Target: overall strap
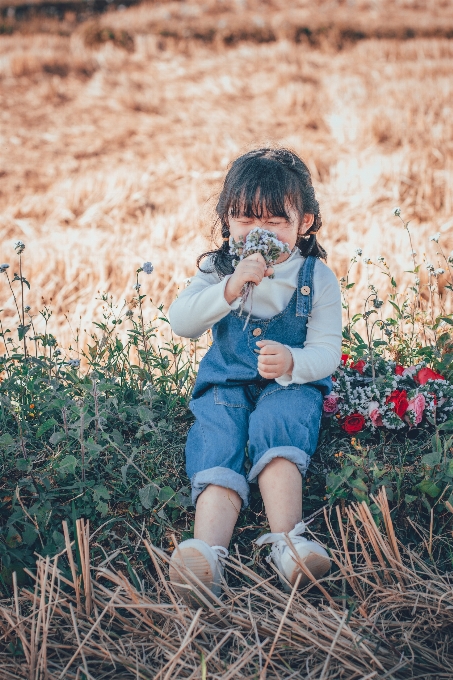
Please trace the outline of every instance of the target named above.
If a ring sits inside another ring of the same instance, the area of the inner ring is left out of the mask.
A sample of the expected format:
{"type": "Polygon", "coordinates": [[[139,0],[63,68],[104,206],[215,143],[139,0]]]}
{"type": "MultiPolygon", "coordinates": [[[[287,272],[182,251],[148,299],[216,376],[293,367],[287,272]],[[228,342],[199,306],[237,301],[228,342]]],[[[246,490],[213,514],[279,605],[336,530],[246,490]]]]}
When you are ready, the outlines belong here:
{"type": "Polygon", "coordinates": [[[308,256],[301,267],[299,272],[297,292],[296,316],[308,316],[311,314],[313,299],[313,281],[314,267],[317,259],[313,256],[308,256]]]}

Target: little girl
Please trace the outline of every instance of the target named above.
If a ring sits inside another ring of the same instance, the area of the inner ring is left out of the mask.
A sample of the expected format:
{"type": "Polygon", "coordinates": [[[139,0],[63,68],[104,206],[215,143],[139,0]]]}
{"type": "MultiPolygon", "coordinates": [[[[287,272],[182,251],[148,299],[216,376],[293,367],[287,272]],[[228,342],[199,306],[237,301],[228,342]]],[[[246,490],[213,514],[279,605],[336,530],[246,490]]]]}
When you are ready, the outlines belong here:
{"type": "Polygon", "coordinates": [[[216,207],[223,239],[222,247],[198,257],[199,270],[168,311],[174,333],[192,339],[212,328],[213,344],[200,363],[190,407],[196,419],[189,432],[186,447],[186,466],[196,507],[194,538],[182,542],[171,557],[170,578],[185,599],[189,599],[186,576],[192,572],[218,596],[223,565],[218,557],[225,559],[239,511],[248,505],[249,484],[258,482],[272,534],[259,537],[257,544],[272,543],[271,555],[285,589],[293,586],[301,570],[300,585],[308,581],[284,538],[287,531],[303,565],[317,579],[331,567],[328,554],[320,544],[302,537],[302,480],[317,444],[324,395],[331,391],[331,374],[339,364],[341,353],[341,298],[335,274],[320,260],[327,255],[315,238],[322,222],[309,171],[299,156],[285,149],[260,149],[245,154],[234,161],[228,173],[216,207]],[[230,236],[236,240],[258,227],[274,232],[279,240],[288,244],[291,254],[283,253],[271,269],[259,253],[251,254],[233,269],[229,246],[230,236]],[[256,285],[241,310],[241,292],[248,281],[256,285]],[[247,476],[245,470],[246,446],[251,468],[247,476]],[[244,330],[244,322],[253,303],[252,314],[244,330]]]}

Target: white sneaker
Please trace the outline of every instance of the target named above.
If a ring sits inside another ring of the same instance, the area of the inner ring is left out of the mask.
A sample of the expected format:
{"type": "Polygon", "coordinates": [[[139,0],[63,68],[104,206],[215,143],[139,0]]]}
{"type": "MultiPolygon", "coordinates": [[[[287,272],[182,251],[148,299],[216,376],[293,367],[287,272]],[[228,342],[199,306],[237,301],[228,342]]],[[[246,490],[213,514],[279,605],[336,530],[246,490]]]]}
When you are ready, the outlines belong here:
{"type": "Polygon", "coordinates": [[[169,567],[169,578],[175,589],[185,602],[189,604],[195,604],[191,589],[186,586],[192,585],[206,597],[206,593],[201,590],[195,579],[191,579],[192,573],[218,598],[221,592],[221,579],[224,569],[218,557],[228,557],[228,550],[222,546],[210,546],[205,542],[199,539],[188,539],[179,544],[172,554],[169,567]]]}
{"type": "MultiPolygon", "coordinates": [[[[258,538],[256,542],[258,546],[271,543],[272,547],[270,557],[280,573],[280,580],[285,590],[289,591],[288,581],[292,588],[298,576],[302,572],[299,587],[306,585],[311,579],[303,571],[296,560],[292,548],[286,543],[284,533],[269,533],[258,538]]],[[[288,535],[301,561],[315,579],[319,579],[330,569],[331,563],[327,551],[318,543],[300,536],[305,530],[305,523],[300,521],[288,535]]]]}

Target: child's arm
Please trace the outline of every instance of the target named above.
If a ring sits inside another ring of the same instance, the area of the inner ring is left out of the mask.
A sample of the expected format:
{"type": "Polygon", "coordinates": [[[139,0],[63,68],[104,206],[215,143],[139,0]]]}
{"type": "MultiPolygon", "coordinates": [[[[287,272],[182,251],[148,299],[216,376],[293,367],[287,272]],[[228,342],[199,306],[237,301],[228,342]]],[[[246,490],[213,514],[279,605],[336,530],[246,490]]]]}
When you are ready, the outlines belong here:
{"type": "Polygon", "coordinates": [[[200,271],[191,280],[189,285],[170,306],[169,313],[170,324],[176,334],[185,337],[196,338],[203,334],[207,329],[227,315],[232,309],[236,309],[240,303],[239,297],[244,284],[249,281],[258,286],[264,276],[270,275],[273,270],[267,267],[263,257],[259,254],[254,254],[240,262],[233,273],[220,280],[216,272],[208,273],[200,271]]]}
{"type": "Polygon", "coordinates": [[[168,314],[172,329],[176,335],[189,338],[197,338],[213,325],[227,315],[233,307],[225,301],[224,291],[230,277],[228,276],[221,280],[216,273],[206,273],[200,271],[191,279],[188,287],[181,291],[178,297],[170,306],[168,314]]]}
{"type": "Polygon", "coordinates": [[[337,279],[332,271],[319,260],[315,267],[315,276],[313,284],[314,294],[312,313],[307,322],[307,336],[303,348],[291,348],[279,343],[272,343],[266,340],[256,343],[260,350],[258,369],[264,373],[266,378],[273,378],[280,384],[284,386],[294,383],[302,384],[322,379],[332,374],[339,365],[341,357],[342,321],[341,295],[337,279]],[[291,355],[293,365],[291,369],[291,360],[287,354],[291,355]]]}

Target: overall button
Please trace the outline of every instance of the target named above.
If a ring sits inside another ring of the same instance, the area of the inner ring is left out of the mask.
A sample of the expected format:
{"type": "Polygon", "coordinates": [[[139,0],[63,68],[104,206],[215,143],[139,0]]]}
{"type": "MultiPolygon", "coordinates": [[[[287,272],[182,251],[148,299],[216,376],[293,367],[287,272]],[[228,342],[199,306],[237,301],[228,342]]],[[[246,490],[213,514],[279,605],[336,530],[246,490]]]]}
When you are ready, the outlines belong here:
{"type": "Polygon", "coordinates": [[[260,328],[256,328],[252,331],[252,335],[256,337],[260,336],[262,333],[262,329],[260,328]]]}
{"type": "Polygon", "coordinates": [[[311,290],[309,286],[302,286],[300,290],[301,294],[306,296],[310,294],[311,290]]]}

